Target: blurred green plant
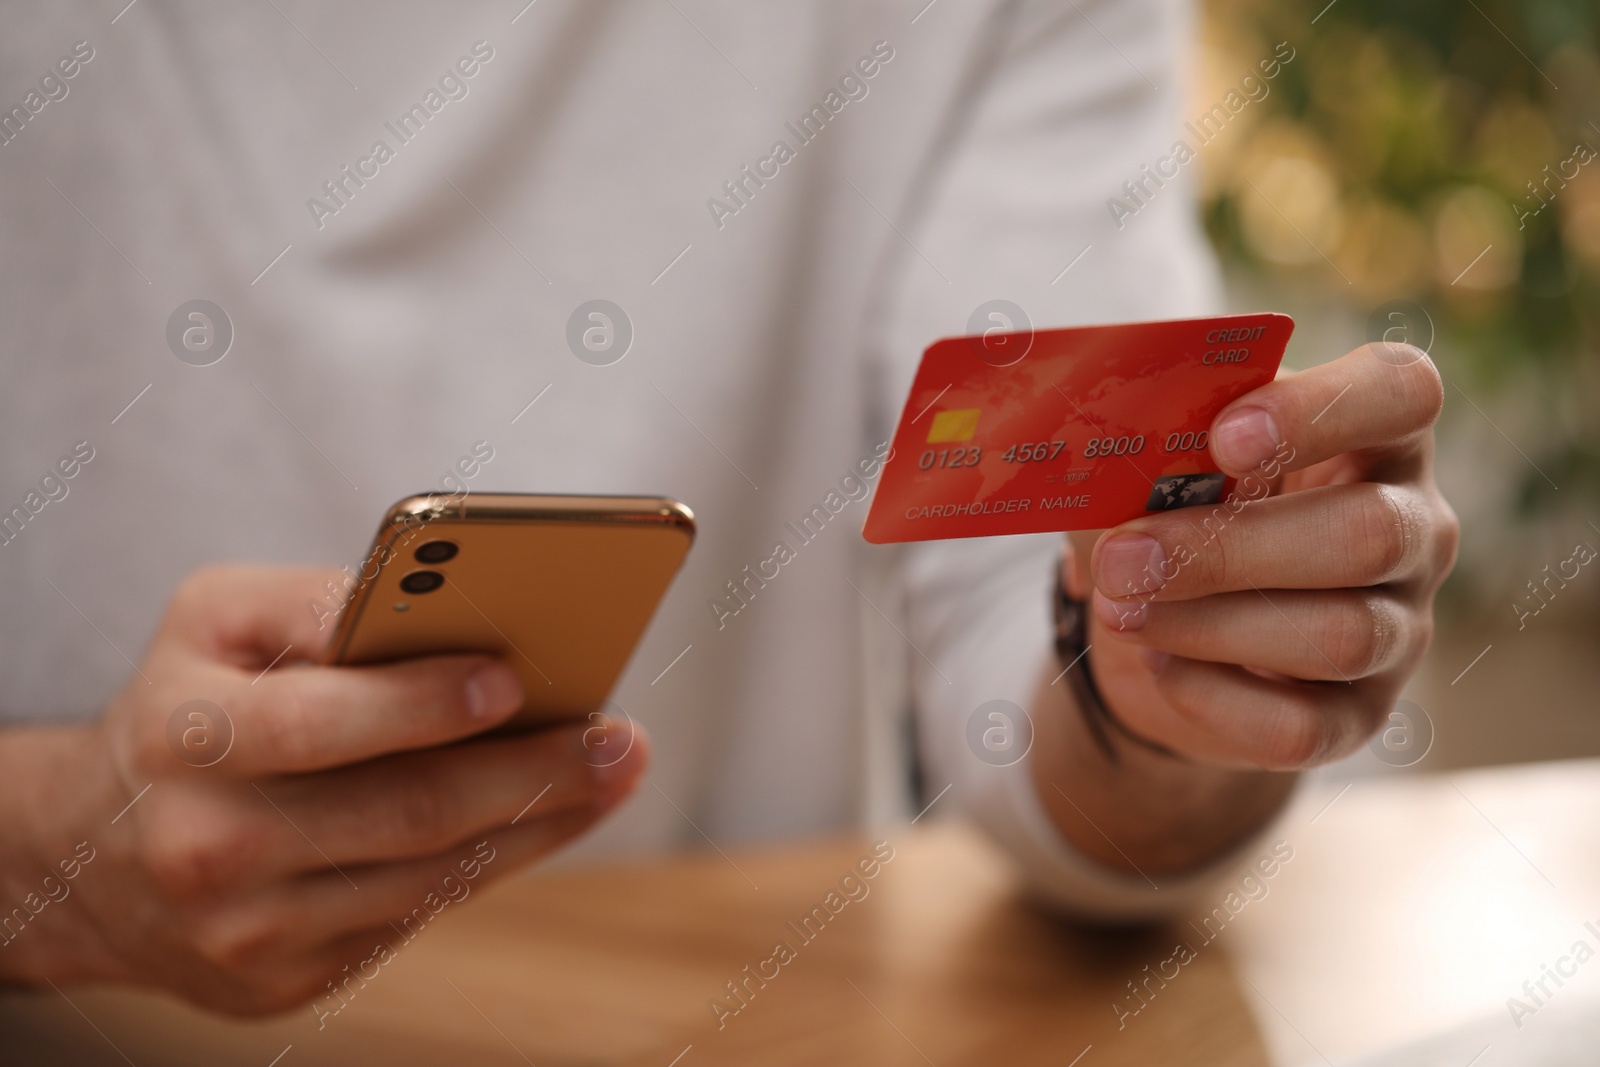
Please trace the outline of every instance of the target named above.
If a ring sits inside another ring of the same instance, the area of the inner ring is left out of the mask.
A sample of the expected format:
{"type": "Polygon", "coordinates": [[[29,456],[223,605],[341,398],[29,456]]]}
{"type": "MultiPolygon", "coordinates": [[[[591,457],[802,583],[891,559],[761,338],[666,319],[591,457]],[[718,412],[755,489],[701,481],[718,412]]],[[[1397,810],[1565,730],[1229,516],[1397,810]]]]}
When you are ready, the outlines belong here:
{"type": "MultiPolygon", "coordinates": [[[[1297,50],[1237,138],[1221,139],[1205,155],[1205,222],[1215,245],[1233,266],[1367,310],[1393,299],[1410,299],[1428,310],[1454,364],[1482,389],[1530,383],[1544,418],[1545,442],[1529,445],[1538,466],[1563,488],[1563,503],[1600,500],[1600,38],[1600,1],[1584,0],[1336,0],[1206,0],[1207,73],[1201,99],[1211,101],[1281,40],[1297,50]]],[[[1524,516],[1552,508],[1556,496],[1549,482],[1530,468],[1516,495],[1524,516]]]]}

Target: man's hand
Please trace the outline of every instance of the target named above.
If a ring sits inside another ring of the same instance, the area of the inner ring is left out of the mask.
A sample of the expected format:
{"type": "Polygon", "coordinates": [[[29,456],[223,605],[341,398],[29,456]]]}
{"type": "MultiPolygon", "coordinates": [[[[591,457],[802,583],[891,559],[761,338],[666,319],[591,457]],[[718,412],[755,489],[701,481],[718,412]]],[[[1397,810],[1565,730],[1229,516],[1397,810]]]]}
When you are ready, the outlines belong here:
{"type": "Polygon", "coordinates": [[[1230,405],[1212,425],[1211,452],[1222,471],[1272,487],[1272,495],[1237,508],[1196,508],[1160,514],[1128,523],[1100,539],[1093,553],[1095,670],[1114,713],[1134,732],[1203,762],[1270,769],[1303,769],[1350,754],[1380,726],[1432,639],[1432,599],[1455,559],[1459,523],[1433,483],[1431,429],[1444,400],[1439,374],[1424,354],[1405,345],[1367,346],[1331,363],[1275,381],[1230,405]]]}
{"type": "Polygon", "coordinates": [[[207,1007],[246,1014],[286,1008],[312,998],[344,967],[372,957],[379,942],[402,943],[398,925],[418,907],[514,872],[585,831],[632,791],[648,760],[646,741],[626,727],[588,722],[533,733],[475,738],[513,715],[523,699],[516,672],[490,656],[455,655],[360,668],[310,666],[326,639],[308,605],[332,572],[238,567],[200,571],[180,587],[140,669],[94,729],[14,731],[0,736],[0,808],[15,831],[0,858],[7,904],[31,890],[83,841],[95,851],[59,904],[50,904],[0,950],[0,976],[19,981],[107,979],[165,986],[207,1007]],[[174,710],[195,699],[222,707],[232,724],[231,749],[206,767],[170,738],[174,710]]]}
{"type": "Polygon", "coordinates": [[[1094,590],[1089,640],[1094,674],[1111,713],[1128,732],[1180,755],[1176,760],[1123,738],[1121,767],[1091,767],[1084,756],[1050,755],[1035,768],[1041,794],[1068,836],[1113,866],[1139,865],[1106,841],[1113,839],[1161,870],[1192,866],[1241,839],[1267,819],[1286,796],[1289,776],[1261,772],[1300,770],[1351,754],[1381,725],[1430,644],[1434,595],[1455,561],[1458,520],[1433,483],[1431,429],[1443,404],[1442,380],[1424,353],[1407,345],[1370,345],[1304,373],[1286,375],[1229,405],[1212,425],[1210,447],[1216,465],[1241,481],[1231,502],[1152,515],[1123,525],[1068,555],[1091,559],[1088,574],[1068,577],[1075,596],[1094,590]]]}

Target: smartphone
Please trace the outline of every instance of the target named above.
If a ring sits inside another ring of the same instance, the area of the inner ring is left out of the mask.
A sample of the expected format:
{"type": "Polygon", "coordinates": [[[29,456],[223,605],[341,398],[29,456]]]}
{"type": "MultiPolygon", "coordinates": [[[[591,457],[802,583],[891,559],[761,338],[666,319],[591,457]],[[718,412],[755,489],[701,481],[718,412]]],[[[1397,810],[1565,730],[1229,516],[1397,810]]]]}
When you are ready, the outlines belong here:
{"type": "Polygon", "coordinates": [[[443,653],[482,652],[498,654],[519,672],[527,699],[510,724],[531,726],[589,715],[605,702],[693,542],[696,527],[689,507],[667,498],[474,493],[423,494],[400,500],[386,514],[358,575],[354,591],[339,616],[323,662],[356,666],[443,653]]]}

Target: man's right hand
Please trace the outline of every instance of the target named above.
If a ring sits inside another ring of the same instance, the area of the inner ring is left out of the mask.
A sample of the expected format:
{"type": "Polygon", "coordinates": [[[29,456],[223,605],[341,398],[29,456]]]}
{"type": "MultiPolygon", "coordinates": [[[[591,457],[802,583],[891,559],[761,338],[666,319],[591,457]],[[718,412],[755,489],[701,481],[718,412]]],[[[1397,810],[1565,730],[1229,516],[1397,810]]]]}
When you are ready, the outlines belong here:
{"type": "Polygon", "coordinates": [[[307,606],[338,571],[225,566],[195,573],[177,591],[142,665],[94,728],[15,729],[0,735],[0,911],[44,898],[43,878],[69,889],[0,944],[0,978],[23,982],[113,980],[166,987],[205,1007],[241,1014],[282,1010],[315,997],[346,965],[370,958],[379,942],[399,942],[398,924],[474,861],[473,889],[544,856],[591,827],[633,790],[648,761],[648,745],[629,725],[585,722],[531,733],[475,737],[508,719],[523,701],[516,672],[492,656],[452,655],[360,668],[313,665],[328,636],[307,606]],[[232,727],[231,748],[200,758],[168,737],[175,709],[197,699],[222,707],[232,727]],[[95,856],[66,883],[58,866],[83,841],[95,856]]]}

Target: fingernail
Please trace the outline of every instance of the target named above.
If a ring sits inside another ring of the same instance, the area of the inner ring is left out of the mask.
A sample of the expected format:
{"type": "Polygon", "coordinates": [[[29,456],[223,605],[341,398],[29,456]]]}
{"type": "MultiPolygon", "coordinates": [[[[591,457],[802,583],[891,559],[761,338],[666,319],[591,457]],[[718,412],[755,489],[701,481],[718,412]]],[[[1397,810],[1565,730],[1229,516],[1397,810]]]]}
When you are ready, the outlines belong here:
{"type": "Polygon", "coordinates": [[[523,696],[521,682],[513,669],[502,663],[493,663],[479,669],[468,678],[465,687],[466,702],[472,718],[482,721],[496,721],[507,717],[521,706],[523,696]]]}
{"type": "Polygon", "coordinates": [[[1122,597],[1153,594],[1166,585],[1161,573],[1167,561],[1166,553],[1156,538],[1143,534],[1121,534],[1109,538],[1099,546],[1096,570],[1096,584],[1108,597],[1122,597]]]}
{"type": "Polygon", "coordinates": [[[632,778],[638,773],[639,762],[634,752],[638,739],[638,730],[631,721],[623,722],[602,718],[576,733],[575,745],[580,759],[591,767],[596,781],[603,788],[632,778]]]}
{"type": "Polygon", "coordinates": [[[1171,654],[1155,649],[1146,647],[1139,649],[1152,676],[1159,676],[1170,662],[1171,654]]]}
{"type": "Polygon", "coordinates": [[[1274,455],[1280,443],[1276,422],[1268,411],[1254,407],[1243,407],[1231,411],[1216,424],[1212,432],[1213,454],[1226,470],[1243,471],[1251,469],[1268,460],[1274,455]]]}
{"type": "Polygon", "coordinates": [[[1119,602],[1111,600],[1097,590],[1093,595],[1093,607],[1101,622],[1115,632],[1130,632],[1142,629],[1145,623],[1149,605],[1147,601],[1140,599],[1119,602]]]}

